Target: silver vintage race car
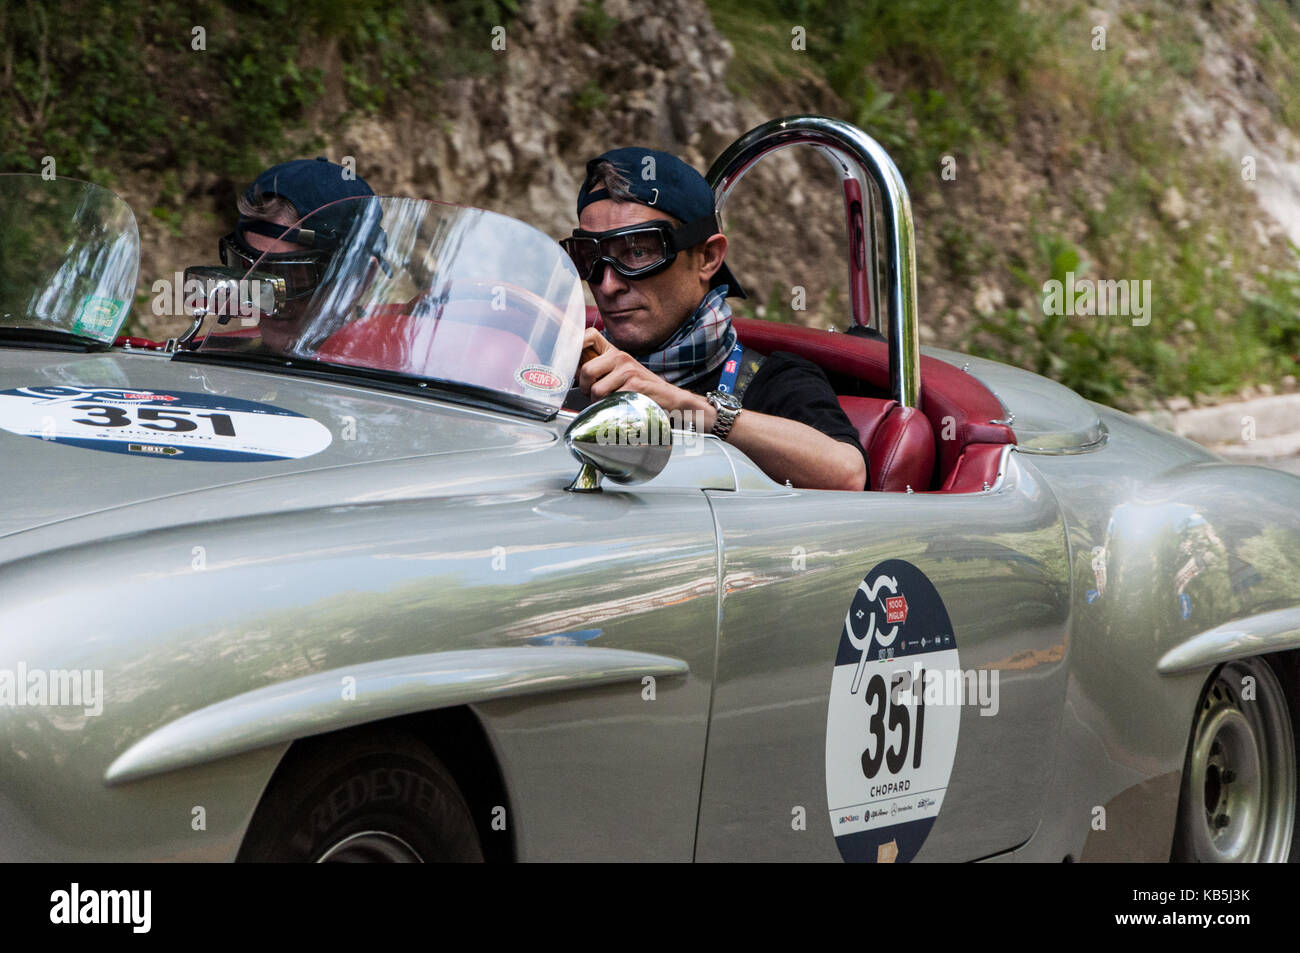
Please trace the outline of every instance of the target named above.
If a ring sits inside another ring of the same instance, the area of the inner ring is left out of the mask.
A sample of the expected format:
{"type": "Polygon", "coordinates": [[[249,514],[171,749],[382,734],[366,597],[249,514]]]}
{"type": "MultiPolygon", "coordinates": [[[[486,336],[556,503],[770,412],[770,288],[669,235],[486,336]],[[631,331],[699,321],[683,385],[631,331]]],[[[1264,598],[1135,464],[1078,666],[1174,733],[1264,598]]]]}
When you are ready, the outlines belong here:
{"type": "Polygon", "coordinates": [[[1206,451],[1020,369],[918,345],[911,209],[898,170],[874,140],[840,121],[801,116],[762,125],[737,141],[710,170],[719,209],[744,172],[774,149],[808,144],[839,170],[848,214],[854,327],[842,334],[738,318],[740,338],[759,352],[793,351],[824,367],[871,456],[871,492],[810,491],[775,483],[728,443],[682,429],[646,397],[618,393],[576,413],[563,409],[589,320],[578,275],[553,239],[502,214],[405,198],[348,199],[342,248],[302,285],[265,272],[196,267],[176,289],[195,325],[165,347],[116,337],[135,295],[139,243],[131,210],[111,192],[76,180],[0,176],[0,781],[0,857],[29,860],[1168,860],[1285,860],[1296,854],[1296,714],[1300,701],[1300,481],[1284,472],[1226,464],[1206,451]]]}

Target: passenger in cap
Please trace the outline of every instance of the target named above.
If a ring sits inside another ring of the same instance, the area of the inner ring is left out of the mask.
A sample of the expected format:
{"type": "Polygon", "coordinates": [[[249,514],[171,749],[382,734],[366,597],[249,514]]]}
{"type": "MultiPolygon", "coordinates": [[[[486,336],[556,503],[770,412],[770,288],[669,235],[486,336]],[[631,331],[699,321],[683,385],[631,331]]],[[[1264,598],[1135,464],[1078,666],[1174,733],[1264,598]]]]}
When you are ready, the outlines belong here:
{"type": "Polygon", "coordinates": [[[319,344],[331,329],[323,329],[313,343],[305,325],[309,309],[318,316],[331,309],[312,299],[323,285],[340,298],[331,308],[345,315],[374,276],[384,242],[377,204],[343,200],[375,195],[368,184],[346,168],[320,157],[314,160],[300,159],[275,165],[262,172],[236,201],[240,218],[234,230],[219,241],[222,262],[229,268],[256,269],[285,279],[287,301],[275,316],[261,318],[259,347],[285,354],[305,344],[319,344]],[[366,272],[351,281],[341,281],[331,271],[337,249],[348,240],[359,220],[372,231],[371,241],[376,253],[366,272]]]}
{"type": "Polygon", "coordinates": [[[609,151],[589,161],[577,204],[579,227],[561,243],[591,290],[602,319],[604,333],[588,328],[577,384],[590,400],[618,391],[635,391],[741,449],[775,481],[806,488],[860,490],[867,488],[869,469],[866,455],[823,370],[803,358],[780,351],[766,356],[747,351],[737,338],[726,298],[746,296],[725,262],[729,242],[716,222],[713,193],[701,174],[673,155],[639,146],[609,151]]]}

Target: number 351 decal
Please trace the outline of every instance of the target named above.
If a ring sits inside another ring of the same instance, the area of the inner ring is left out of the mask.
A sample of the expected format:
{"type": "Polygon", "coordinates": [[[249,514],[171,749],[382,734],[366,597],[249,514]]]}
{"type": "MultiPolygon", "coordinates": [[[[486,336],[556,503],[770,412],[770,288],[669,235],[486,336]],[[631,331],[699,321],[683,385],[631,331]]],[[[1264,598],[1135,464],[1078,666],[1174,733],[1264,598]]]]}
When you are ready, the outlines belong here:
{"type": "MultiPolygon", "coordinates": [[[[142,427],[169,432],[186,432],[198,429],[199,424],[187,417],[191,411],[170,407],[164,410],[147,407],[135,407],[135,417],[142,427]]],[[[130,425],[132,421],[130,411],[122,407],[104,404],[79,404],[74,406],[75,410],[86,411],[86,417],[74,419],[75,423],[96,426],[117,427],[130,425]]],[[[231,415],[222,413],[197,414],[197,416],[212,421],[212,431],[215,435],[234,437],[236,433],[231,415]]]]}
{"type": "Polygon", "coordinates": [[[320,452],[330,445],[333,437],[327,427],[310,417],[273,405],[203,393],[121,388],[99,388],[71,385],[21,387],[0,392],[0,430],[70,447],[129,454],[147,458],[205,462],[251,462],[301,458],[320,452]]]}
{"type": "Polygon", "coordinates": [[[828,703],[825,767],[829,817],[837,847],[846,862],[909,861],[919,852],[941,810],[957,747],[961,707],[925,690],[960,672],[957,644],[947,612],[934,584],[915,566],[902,560],[886,560],[868,572],[852,598],[839,639],[828,703]]]}

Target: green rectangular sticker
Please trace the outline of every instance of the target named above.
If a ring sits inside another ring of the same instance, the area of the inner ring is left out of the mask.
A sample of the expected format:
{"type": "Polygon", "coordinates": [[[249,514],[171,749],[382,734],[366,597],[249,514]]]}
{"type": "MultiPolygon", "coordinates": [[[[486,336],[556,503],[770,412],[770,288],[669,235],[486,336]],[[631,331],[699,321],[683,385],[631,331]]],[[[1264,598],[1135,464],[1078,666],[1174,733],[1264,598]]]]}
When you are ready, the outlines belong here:
{"type": "Polygon", "coordinates": [[[102,340],[110,340],[116,328],[118,315],[122,312],[124,302],[108,298],[88,295],[83,300],[73,325],[72,332],[102,340]]]}

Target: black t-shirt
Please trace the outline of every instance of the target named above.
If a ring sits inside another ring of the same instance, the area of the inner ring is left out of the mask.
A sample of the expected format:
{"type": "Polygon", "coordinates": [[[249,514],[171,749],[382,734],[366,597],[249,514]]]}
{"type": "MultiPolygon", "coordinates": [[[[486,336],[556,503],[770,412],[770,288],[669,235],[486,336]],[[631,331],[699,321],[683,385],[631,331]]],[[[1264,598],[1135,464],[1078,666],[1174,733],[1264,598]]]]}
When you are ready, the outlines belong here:
{"type": "MultiPolygon", "coordinates": [[[[791,353],[777,351],[767,356],[742,395],[742,407],[759,413],[788,418],[805,424],[836,440],[850,444],[862,454],[867,474],[865,489],[870,487],[870,469],[867,452],[859,442],[858,432],[843,410],[823,370],[806,359],[791,353]]],[[[720,367],[718,372],[690,385],[688,389],[701,394],[715,389],[723,371],[720,367]]],[[[755,355],[747,349],[742,360],[747,362],[755,355]]]]}

